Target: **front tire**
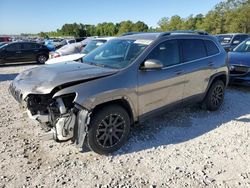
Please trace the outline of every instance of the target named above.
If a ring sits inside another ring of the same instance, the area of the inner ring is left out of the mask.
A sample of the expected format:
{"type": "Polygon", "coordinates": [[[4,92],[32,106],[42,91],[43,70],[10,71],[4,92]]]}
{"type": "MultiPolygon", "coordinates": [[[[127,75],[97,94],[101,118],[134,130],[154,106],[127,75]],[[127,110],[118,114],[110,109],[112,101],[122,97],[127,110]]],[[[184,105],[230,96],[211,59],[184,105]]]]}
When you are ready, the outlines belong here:
{"type": "Polygon", "coordinates": [[[92,118],[89,128],[88,134],[86,140],[88,147],[93,151],[99,154],[103,154],[106,155],[114,152],[121,148],[121,147],[127,140],[129,135],[130,129],[130,119],[128,114],[126,110],[120,106],[118,105],[112,105],[103,108],[96,112],[92,118]]]}
{"type": "Polygon", "coordinates": [[[48,59],[48,57],[46,55],[42,54],[40,55],[38,55],[37,58],[37,62],[40,64],[44,64],[48,59]]]}
{"type": "Polygon", "coordinates": [[[223,81],[221,80],[216,80],[211,86],[209,89],[207,94],[203,102],[203,105],[207,110],[214,111],[218,110],[222,104],[224,99],[225,89],[225,85],[223,81]]]}

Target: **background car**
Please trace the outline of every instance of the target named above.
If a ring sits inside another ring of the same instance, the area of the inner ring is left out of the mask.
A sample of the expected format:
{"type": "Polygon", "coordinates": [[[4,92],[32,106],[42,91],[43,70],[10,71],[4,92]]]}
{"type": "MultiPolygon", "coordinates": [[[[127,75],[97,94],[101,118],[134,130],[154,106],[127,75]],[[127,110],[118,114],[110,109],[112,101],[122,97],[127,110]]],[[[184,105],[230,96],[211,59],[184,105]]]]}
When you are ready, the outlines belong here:
{"type": "Polygon", "coordinates": [[[31,42],[13,42],[4,45],[0,47],[0,64],[16,62],[20,62],[35,61],[42,64],[45,63],[48,58],[49,50],[43,45],[37,43],[31,42]]]}
{"type": "Polygon", "coordinates": [[[247,39],[249,36],[248,34],[236,33],[232,33],[228,34],[224,34],[216,35],[216,36],[223,47],[227,52],[232,50],[243,41],[247,39]]]}
{"type": "Polygon", "coordinates": [[[230,51],[228,55],[230,70],[230,83],[233,84],[238,84],[250,86],[250,38],[248,38],[248,39],[244,41],[239,45],[231,52],[230,51]]]}
{"type": "Polygon", "coordinates": [[[68,44],[63,46],[55,51],[54,52],[50,52],[49,54],[49,58],[51,59],[56,58],[67,55],[73,54],[75,53],[79,53],[82,49],[84,45],[80,42],[78,43],[68,44]]]}
{"type": "Polygon", "coordinates": [[[0,38],[0,42],[11,42],[11,38],[7,36],[1,36],[0,38]]]}
{"type": "Polygon", "coordinates": [[[44,41],[44,45],[51,51],[54,51],[59,48],[63,46],[64,44],[65,46],[65,42],[63,45],[62,41],[65,39],[59,39],[61,38],[55,39],[49,38],[51,39],[47,39],[44,41]]]}
{"type": "Polygon", "coordinates": [[[100,38],[89,38],[81,42],[82,45],[83,43],[82,50],[79,50],[79,47],[76,46],[77,43],[68,45],[65,46],[53,53],[54,52],[50,52],[50,58],[47,62],[46,60],[46,64],[51,64],[69,61],[76,61],[80,59],[90,52],[110,40],[114,38],[115,37],[104,37],[100,38]],[[85,46],[86,42],[88,44],[85,46]]]}
{"type": "Polygon", "coordinates": [[[51,59],[56,58],[67,55],[74,54],[82,52],[81,51],[88,43],[89,42],[93,39],[95,38],[93,37],[89,37],[79,42],[71,44],[68,44],[60,48],[53,52],[53,51],[49,53],[49,58],[51,59]]]}

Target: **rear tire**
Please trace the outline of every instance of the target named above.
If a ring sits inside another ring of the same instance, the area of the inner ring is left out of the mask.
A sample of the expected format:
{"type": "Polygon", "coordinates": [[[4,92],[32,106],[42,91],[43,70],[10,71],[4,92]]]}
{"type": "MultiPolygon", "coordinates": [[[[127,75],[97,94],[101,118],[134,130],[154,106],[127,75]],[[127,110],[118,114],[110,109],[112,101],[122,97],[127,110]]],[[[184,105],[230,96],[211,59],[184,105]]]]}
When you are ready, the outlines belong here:
{"type": "Polygon", "coordinates": [[[205,98],[202,105],[203,105],[204,108],[211,111],[215,111],[219,109],[222,104],[224,99],[225,89],[225,85],[223,81],[221,80],[216,80],[211,86],[209,89],[205,98]]]}
{"type": "Polygon", "coordinates": [[[40,64],[44,64],[48,59],[48,57],[46,55],[42,54],[40,55],[38,55],[37,58],[37,62],[40,64]]]}
{"type": "Polygon", "coordinates": [[[121,148],[123,144],[127,141],[129,135],[130,129],[130,119],[128,114],[126,110],[120,106],[118,105],[112,105],[105,107],[96,112],[92,118],[91,122],[89,126],[89,130],[86,138],[87,146],[93,151],[99,154],[102,154],[107,155],[114,152],[121,148]]]}

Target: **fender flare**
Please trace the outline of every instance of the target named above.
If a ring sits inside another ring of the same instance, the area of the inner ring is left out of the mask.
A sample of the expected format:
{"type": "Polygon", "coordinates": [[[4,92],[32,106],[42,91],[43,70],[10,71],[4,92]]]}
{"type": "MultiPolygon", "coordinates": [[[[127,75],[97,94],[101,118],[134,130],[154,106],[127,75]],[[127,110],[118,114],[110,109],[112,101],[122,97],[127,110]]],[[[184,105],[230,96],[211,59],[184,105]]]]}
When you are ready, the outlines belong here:
{"type": "Polygon", "coordinates": [[[220,76],[225,76],[226,78],[226,85],[224,86],[227,86],[228,85],[229,79],[228,75],[226,71],[222,71],[224,72],[219,72],[215,74],[210,77],[208,85],[205,92],[207,94],[208,91],[212,84],[214,80],[220,76]]]}

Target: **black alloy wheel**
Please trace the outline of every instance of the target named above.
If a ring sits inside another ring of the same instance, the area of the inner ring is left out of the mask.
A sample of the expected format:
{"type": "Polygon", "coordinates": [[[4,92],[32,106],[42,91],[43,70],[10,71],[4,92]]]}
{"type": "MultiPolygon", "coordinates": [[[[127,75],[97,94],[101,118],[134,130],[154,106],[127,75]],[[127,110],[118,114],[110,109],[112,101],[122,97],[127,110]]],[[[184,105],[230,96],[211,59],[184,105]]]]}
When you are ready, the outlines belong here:
{"type": "Polygon", "coordinates": [[[100,109],[96,112],[94,114],[91,118],[91,123],[90,121],[89,129],[86,140],[87,146],[93,151],[97,153],[106,155],[111,153],[119,149],[127,140],[129,135],[130,129],[130,118],[126,110],[122,107],[118,105],[110,105],[100,109]]]}

